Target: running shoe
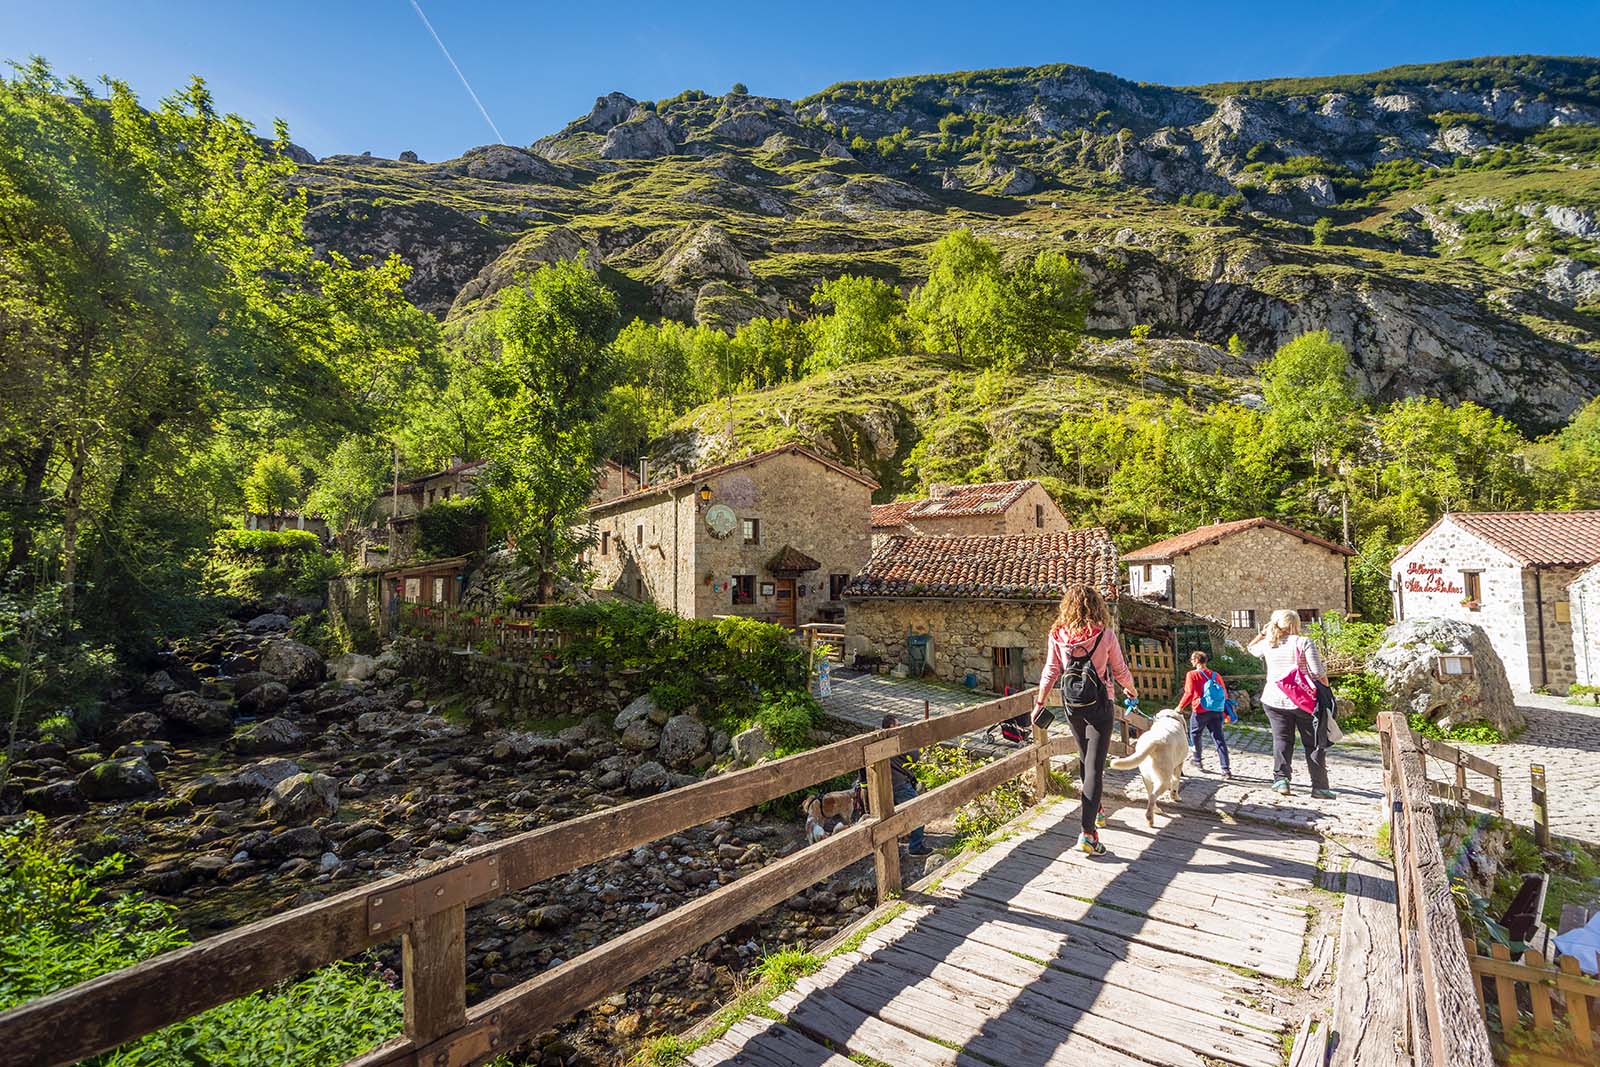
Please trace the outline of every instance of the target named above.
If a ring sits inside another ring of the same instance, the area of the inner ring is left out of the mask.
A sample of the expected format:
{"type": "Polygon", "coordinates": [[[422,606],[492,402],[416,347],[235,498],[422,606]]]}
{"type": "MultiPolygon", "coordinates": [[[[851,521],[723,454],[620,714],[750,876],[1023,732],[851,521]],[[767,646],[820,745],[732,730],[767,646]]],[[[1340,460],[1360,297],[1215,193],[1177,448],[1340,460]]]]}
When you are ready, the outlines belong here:
{"type": "Polygon", "coordinates": [[[1310,792],[1312,797],[1320,799],[1332,799],[1337,797],[1337,793],[1330,789],[1314,789],[1310,792]]]}
{"type": "Polygon", "coordinates": [[[1272,789],[1276,792],[1282,795],[1292,795],[1289,783],[1287,779],[1277,779],[1273,784],[1272,789]]]}
{"type": "Polygon", "coordinates": [[[1094,836],[1084,833],[1080,833],[1077,847],[1079,851],[1095,856],[1104,856],[1107,851],[1104,845],[1099,841],[1098,836],[1094,836]]]}

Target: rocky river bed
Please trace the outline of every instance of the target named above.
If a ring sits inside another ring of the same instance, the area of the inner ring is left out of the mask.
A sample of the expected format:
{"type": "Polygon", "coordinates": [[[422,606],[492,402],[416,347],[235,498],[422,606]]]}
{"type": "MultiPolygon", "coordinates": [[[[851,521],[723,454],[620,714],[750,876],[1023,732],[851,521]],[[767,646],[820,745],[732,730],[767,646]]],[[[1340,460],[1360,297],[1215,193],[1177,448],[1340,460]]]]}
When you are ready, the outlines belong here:
{"type": "MultiPolygon", "coordinates": [[[[759,757],[759,744],[727,737],[618,690],[616,714],[486,729],[474,727],[459,694],[429,693],[425,679],[402,677],[394,657],[345,656],[326,661],[314,649],[285,637],[288,617],[272,614],[169,648],[160,668],[114,696],[97,739],[19,743],[0,802],[7,819],[31,809],[91,858],[118,852],[128,860],[112,891],[139,890],[173,904],[179,921],[196,939],[477,845],[683,785],[740,757],[759,757]]],[[[803,846],[801,826],[787,817],[750,812],[699,827],[470,910],[467,933],[469,1001],[506,988],[803,846]]],[[[815,944],[868,911],[874,893],[870,865],[861,863],[602,1002],[524,1050],[525,1061],[553,1067],[622,1063],[651,1035],[681,1031],[739,993],[756,961],[774,949],[815,944]]],[[[397,940],[373,952],[374,967],[399,972],[397,940]]]]}

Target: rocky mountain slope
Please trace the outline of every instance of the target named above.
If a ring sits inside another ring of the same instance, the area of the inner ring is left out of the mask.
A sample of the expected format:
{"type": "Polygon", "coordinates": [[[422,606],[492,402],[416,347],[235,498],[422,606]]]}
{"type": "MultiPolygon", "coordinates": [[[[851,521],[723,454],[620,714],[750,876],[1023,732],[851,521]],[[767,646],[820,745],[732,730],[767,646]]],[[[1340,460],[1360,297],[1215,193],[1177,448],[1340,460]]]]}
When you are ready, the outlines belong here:
{"type": "Polygon", "coordinates": [[[803,101],[692,91],[655,103],[609,93],[586,115],[528,148],[485,146],[443,163],[336,155],[303,166],[301,179],[314,203],[309,225],[319,245],[358,255],[397,252],[414,266],[410,293],[419,304],[452,321],[472,317],[523,269],[585,249],[633,312],[729,326],[759,315],[803,314],[809,288],[828,275],[864,271],[914,285],[925,246],[952,227],[966,225],[1011,253],[1056,246],[1078,255],[1096,282],[1091,329],[1110,334],[1147,322],[1157,336],[1221,344],[1237,333],[1255,360],[1298,333],[1324,327],[1350,347],[1365,385],[1377,397],[1422,394],[1481,401],[1533,428],[1559,421],[1600,388],[1600,60],[1505,56],[1337,77],[1171,89],[1065,65],[839,84],[803,101]]]}

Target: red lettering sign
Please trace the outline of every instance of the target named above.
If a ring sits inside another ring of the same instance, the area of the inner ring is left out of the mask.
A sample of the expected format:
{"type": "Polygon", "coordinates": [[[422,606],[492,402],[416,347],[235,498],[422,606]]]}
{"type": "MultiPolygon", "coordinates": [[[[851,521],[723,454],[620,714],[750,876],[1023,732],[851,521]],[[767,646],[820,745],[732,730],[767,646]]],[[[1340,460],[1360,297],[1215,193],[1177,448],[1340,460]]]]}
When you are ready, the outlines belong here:
{"type": "Polygon", "coordinates": [[[1443,577],[1443,566],[1426,564],[1414,561],[1408,564],[1406,574],[1416,577],[1408,577],[1404,583],[1405,592],[1425,594],[1431,593],[1461,595],[1464,590],[1460,585],[1443,577]]]}

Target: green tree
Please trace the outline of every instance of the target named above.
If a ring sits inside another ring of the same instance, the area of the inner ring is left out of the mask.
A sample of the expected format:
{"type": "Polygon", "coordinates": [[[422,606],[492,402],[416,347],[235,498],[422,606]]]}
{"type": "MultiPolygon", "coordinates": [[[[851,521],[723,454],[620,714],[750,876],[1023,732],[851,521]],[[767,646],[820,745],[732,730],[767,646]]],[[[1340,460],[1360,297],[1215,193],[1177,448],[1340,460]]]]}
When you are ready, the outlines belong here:
{"type": "Polygon", "coordinates": [[[1148,342],[1152,327],[1148,324],[1136,324],[1129,328],[1129,336],[1133,343],[1136,377],[1141,387],[1147,387],[1151,377],[1152,365],[1152,353],[1148,342]]]}
{"type": "Polygon", "coordinates": [[[1238,334],[1234,333],[1229,338],[1227,344],[1227,350],[1230,355],[1237,357],[1242,357],[1246,355],[1246,349],[1242,340],[1238,334]]]}
{"type": "Polygon", "coordinates": [[[1320,247],[1326,245],[1333,228],[1333,224],[1331,218],[1324,216],[1318,218],[1313,225],[1312,230],[1313,245],[1320,247]]]}
{"type": "Polygon", "coordinates": [[[1544,508],[1571,509],[1600,508],[1600,397],[1595,397],[1577,411],[1565,427],[1542,438],[1527,450],[1537,490],[1537,505],[1544,508]]]}
{"type": "Polygon", "coordinates": [[[959,359],[979,365],[988,363],[990,339],[1000,335],[1005,291],[999,257],[993,248],[962,226],[941,237],[928,251],[928,280],[914,291],[909,303],[909,319],[919,332],[922,349],[931,352],[951,352],[959,359]]]}
{"type": "Polygon", "coordinates": [[[1309,456],[1316,467],[1325,467],[1335,455],[1347,453],[1353,443],[1362,406],[1349,372],[1349,353],[1323,330],[1299,336],[1282,346],[1262,368],[1263,393],[1269,412],[1267,428],[1281,442],[1309,456]]]}
{"type": "Polygon", "coordinates": [[[351,549],[350,536],[355,528],[371,520],[377,503],[392,480],[392,452],[384,442],[367,435],[352,434],[344,437],[322,464],[304,506],[308,513],[321,516],[340,537],[347,551],[351,549]]]}
{"type": "Polygon", "coordinates": [[[747,86],[742,82],[734,82],[730,91],[732,95],[748,95],[749,91],[747,86]]]}
{"type": "Polygon", "coordinates": [[[587,543],[580,523],[594,482],[601,441],[598,421],[611,388],[620,376],[619,361],[610,347],[618,326],[617,297],[579,260],[549,264],[509,291],[483,324],[498,355],[490,371],[490,463],[478,486],[489,507],[493,525],[515,545],[519,560],[535,574],[541,601],[552,600],[558,579],[578,577],[578,554],[587,543]]]}
{"type": "Polygon", "coordinates": [[[247,507],[253,512],[263,514],[275,522],[299,503],[303,489],[302,471],[280,453],[272,452],[258,457],[242,488],[247,507]]]}
{"type": "Polygon", "coordinates": [[[1053,357],[1070,353],[1077,345],[1085,324],[1090,302],[1090,293],[1086,278],[1077,263],[1058,251],[1044,250],[1009,273],[1005,282],[997,363],[1041,363],[1053,357]]]}
{"type": "Polygon", "coordinates": [[[878,278],[846,274],[818,285],[810,297],[812,306],[831,309],[829,313],[809,320],[811,352],[807,362],[808,372],[901,354],[906,351],[907,334],[904,302],[894,287],[878,278]]]}

